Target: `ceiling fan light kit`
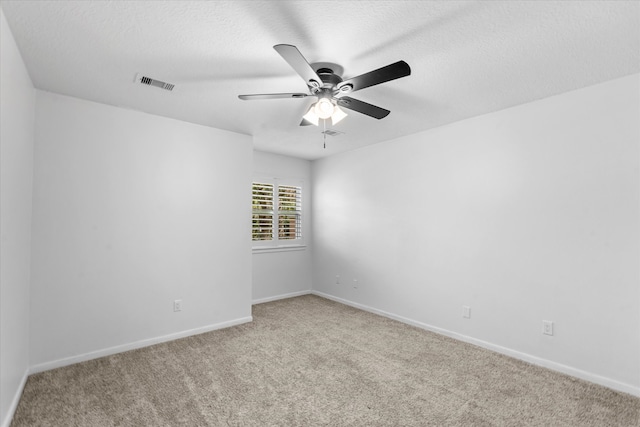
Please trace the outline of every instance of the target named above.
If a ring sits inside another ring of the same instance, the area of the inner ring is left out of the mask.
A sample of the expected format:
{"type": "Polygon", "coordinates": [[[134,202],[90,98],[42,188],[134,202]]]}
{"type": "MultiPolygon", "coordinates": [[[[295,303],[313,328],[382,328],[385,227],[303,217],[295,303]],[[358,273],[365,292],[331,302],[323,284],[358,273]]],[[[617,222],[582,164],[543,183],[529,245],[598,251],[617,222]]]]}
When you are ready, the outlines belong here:
{"type": "Polygon", "coordinates": [[[331,69],[326,67],[321,67],[315,70],[294,45],[278,44],[273,47],[289,64],[305,82],[309,90],[309,94],[299,93],[286,93],[239,95],[240,100],[249,100],[291,98],[303,98],[307,96],[313,96],[319,98],[309,109],[302,119],[301,126],[312,124],[318,127],[320,119],[324,121],[330,119],[333,126],[348,115],[339,107],[342,107],[378,119],[386,117],[390,111],[362,101],[346,96],[358,90],[376,85],[410,75],[412,71],[406,61],[400,61],[358,76],[345,80],[331,69]]]}
{"type": "Polygon", "coordinates": [[[319,120],[324,120],[331,119],[331,124],[335,125],[347,116],[347,114],[331,101],[325,98],[323,98],[311,105],[307,113],[303,117],[304,120],[302,125],[306,125],[305,121],[316,126],[319,126],[319,120]]]}

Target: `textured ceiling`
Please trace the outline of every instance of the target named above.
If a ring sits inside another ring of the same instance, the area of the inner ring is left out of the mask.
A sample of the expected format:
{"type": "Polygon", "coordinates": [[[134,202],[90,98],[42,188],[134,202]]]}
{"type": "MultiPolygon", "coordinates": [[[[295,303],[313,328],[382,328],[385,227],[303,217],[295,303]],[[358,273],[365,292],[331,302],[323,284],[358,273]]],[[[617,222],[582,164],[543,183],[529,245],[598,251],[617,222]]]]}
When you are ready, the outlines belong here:
{"type": "Polygon", "coordinates": [[[251,135],[256,149],[304,158],[313,159],[409,134],[634,73],[640,72],[640,3],[607,1],[456,2],[394,1],[62,1],[0,1],[35,86],[40,89],[251,135]],[[392,110],[390,115],[381,121],[353,112],[333,128],[345,134],[328,138],[325,150],[320,127],[297,125],[313,98],[242,101],[236,95],[256,93],[307,92],[305,83],[271,47],[281,43],[296,45],[309,62],[330,62],[343,66],[345,80],[402,59],[410,64],[413,75],[353,93],[352,97],[392,110]],[[137,73],[177,85],[172,92],[133,83],[137,73]]]}

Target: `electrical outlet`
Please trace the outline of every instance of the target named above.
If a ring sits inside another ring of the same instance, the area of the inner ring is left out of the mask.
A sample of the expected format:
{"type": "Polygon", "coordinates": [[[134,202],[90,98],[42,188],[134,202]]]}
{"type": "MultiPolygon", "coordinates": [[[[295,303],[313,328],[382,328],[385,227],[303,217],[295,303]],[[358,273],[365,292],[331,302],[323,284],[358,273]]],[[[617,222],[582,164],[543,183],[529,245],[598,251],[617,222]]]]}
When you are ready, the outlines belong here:
{"type": "Polygon", "coordinates": [[[336,282],[334,283],[339,284],[340,284],[340,276],[338,275],[336,275],[336,282]]]}
{"type": "Polygon", "coordinates": [[[358,280],[354,278],[353,281],[353,288],[356,289],[358,288],[358,280]]]}
{"type": "Polygon", "coordinates": [[[182,300],[174,300],[174,306],[173,304],[174,312],[182,311],[182,300]]]}
{"type": "Polygon", "coordinates": [[[554,335],[553,328],[553,321],[543,320],[543,334],[544,334],[552,336],[554,335]]]}
{"type": "Polygon", "coordinates": [[[470,307],[468,306],[464,306],[462,307],[463,309],[462,314],[463,318],[470,318],[470,307]]]}

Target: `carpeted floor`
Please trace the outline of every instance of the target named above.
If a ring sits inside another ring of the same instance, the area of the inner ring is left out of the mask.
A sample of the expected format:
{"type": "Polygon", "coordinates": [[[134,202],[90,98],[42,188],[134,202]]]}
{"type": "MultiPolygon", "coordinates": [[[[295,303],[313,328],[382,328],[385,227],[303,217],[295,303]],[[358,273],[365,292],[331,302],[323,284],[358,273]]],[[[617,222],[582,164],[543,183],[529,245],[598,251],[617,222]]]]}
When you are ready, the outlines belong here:
{"type": "Polygon", "coordinates": [[[314,296],[310,295],[257,305],[253,309],[254,322],[82,363],[34,375],[29,378],[11,426],[420,426],[640,426],[640,399],[541,368],[461,342],[314,296]]]}

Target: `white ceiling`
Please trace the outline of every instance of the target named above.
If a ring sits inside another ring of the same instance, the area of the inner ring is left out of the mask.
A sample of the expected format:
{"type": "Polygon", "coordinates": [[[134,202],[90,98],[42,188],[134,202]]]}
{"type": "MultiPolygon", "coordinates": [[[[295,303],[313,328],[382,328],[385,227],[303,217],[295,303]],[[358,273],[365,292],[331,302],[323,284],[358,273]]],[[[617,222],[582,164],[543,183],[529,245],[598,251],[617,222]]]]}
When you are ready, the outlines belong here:
{"type": "Polygon", "coordinates": [[[36,88],[254,136],[255,149],[309,159],[313,159],[390,139],[605,81],[640,71],[640,2],[593,1],[443,2],[393,1],[0,1],[36,88]],[[410,76],[353,93],[352,97],[392,110],[390,115],[380,121],[348,110],[349,116],[334,127],[345,134],[328,138],[325,150],[320,127],[298,127],[302,116],[314,98],[241,101],[236,95],[254,93],[307,92],[305,83],[272,47],[281,43],[296,45],[309,62],[329,62],[341,65],[346,79],[403,59],[413,68],[410,76]],[[177,85],[172,92],[133,83],[137,73],[177,85]]]}

